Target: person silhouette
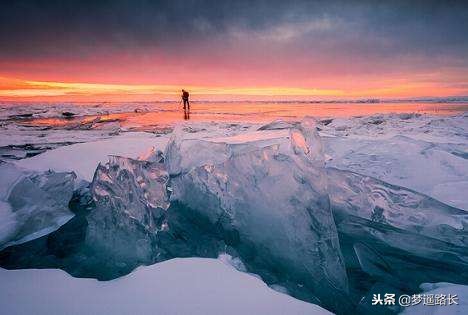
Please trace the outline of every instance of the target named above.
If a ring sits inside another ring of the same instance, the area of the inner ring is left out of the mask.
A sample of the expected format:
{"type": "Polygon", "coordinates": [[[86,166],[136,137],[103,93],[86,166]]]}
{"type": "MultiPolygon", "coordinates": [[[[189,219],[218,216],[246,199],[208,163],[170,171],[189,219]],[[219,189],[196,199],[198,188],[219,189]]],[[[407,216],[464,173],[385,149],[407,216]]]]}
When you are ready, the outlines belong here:
{"type": "Polygon", "coordinates": [[[182,90],[182,95],[181,95],[183,103],[184,109],[185,110],[189,110],[190,112],[189,96],[189,92],[184,90],[183,88],[182,90]]]}

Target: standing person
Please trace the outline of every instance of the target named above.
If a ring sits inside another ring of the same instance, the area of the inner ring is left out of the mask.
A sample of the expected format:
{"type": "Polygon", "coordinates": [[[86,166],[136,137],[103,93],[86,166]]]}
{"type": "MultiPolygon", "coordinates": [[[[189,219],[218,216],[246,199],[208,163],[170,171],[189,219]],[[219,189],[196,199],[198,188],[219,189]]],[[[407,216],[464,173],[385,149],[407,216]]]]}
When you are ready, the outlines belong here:
{"type": "Polygon", "coordinates": [[[189,97],[189,92],[184,90],[183,88],[182,91],[182,95],[181,95],[183,102],[184,106],[184,110],[190,110],[189,97]]]}

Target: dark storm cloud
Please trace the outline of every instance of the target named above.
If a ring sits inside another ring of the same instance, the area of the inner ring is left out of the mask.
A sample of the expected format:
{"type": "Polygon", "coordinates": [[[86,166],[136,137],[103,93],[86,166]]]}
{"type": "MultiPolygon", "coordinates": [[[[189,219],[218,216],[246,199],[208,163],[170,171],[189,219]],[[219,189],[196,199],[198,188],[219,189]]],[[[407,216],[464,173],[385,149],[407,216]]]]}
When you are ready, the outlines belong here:
{"type": "Polygon", "coordinates": [[[422,54],[463,59],[468,55],[468,7],[464,1],[192,1],[109,0],[105,1],[74,1],[60,0],[38,1],[17,0],[0,2],[0,58],[32,58],[44,56],[69,57],[83,57],[99,51],[117,51],[121,49],[140,49],[153,48],[167,50],[197,45],[210,46],[214,49],[236,40],[250,41],[254,47],[257,41],[270,42],[274,46],[301,50],[314,49],[325,54],[334,53],[366,54],[369,58],[397,54],[422,54]]]}
{"type": "MultiPolygon", "coordinates": [[[[268,22],[270,18],[277,18],[272,12],[277,11],[280,7],[259,2],[253,3],[242,1],[230,1],[226,3],[219,1],[156,1],[140,0],[124,1],[120,0],[98,1],[34,1],[21,0],[4,2],[0,11],[0,38],[3,43],[25,48],[32,43],[37,48],[43,48],[51,44],[68,45],[82,44],[89,45],[95,44],[126,45],[135,43],[141,45],[171,45],[180,41],[197,40],[221,33],[230,25],[241,24],[254,28],[268,22]],[[262,14],[251,14],[256,11],[262,14]]],[[[58,48],[72,48],[67,46],[58,48]]]]}

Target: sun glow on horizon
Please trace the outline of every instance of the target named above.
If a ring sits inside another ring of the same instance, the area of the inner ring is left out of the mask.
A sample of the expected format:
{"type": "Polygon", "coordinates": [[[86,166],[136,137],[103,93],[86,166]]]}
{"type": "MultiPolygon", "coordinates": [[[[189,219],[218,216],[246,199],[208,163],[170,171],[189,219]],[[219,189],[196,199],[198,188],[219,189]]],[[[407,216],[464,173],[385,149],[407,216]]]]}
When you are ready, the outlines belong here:
{"type": "Polygon", "coordinates": [[[86,83],[80,82],[62,82],[27,80],[4,77],[0,77],[0,101],[20,101],[24,100],[33,101],[130,101],[170,100],[177,99],[182,88],[189,90],[193,97],[205,99],[218,99],[222,98],[227,100],[239,98],[286,98],[310,99],[337,98],[364,98],[369,97],[373,98],[435,96],[448,96],[459,95],[460,91],[452,88],[441,87],[434,84],[425,84],[417,83],[397,84],[369,89],[310,88],[277,86],[243,87],[183,85],[141,84],[86,83]]]}

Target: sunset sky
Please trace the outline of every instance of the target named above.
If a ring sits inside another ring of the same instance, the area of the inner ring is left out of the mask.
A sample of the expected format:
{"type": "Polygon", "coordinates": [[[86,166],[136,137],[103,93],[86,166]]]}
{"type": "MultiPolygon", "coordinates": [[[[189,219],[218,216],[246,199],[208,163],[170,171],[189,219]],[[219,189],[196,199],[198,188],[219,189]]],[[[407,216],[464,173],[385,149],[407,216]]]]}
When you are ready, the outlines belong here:
{"type": "Polygon", "coordinates": [[[195,99],[255,99],[288,98],[293,99],[404,98],[450,96],[468,96],[468,2],[463,1],[189,1],[110,0],[106,1],[39,1],[13,0],[0,3],[0,100],[82,101],[156,100],[176,99],[182,87],[189,89],[195,99]]]}

